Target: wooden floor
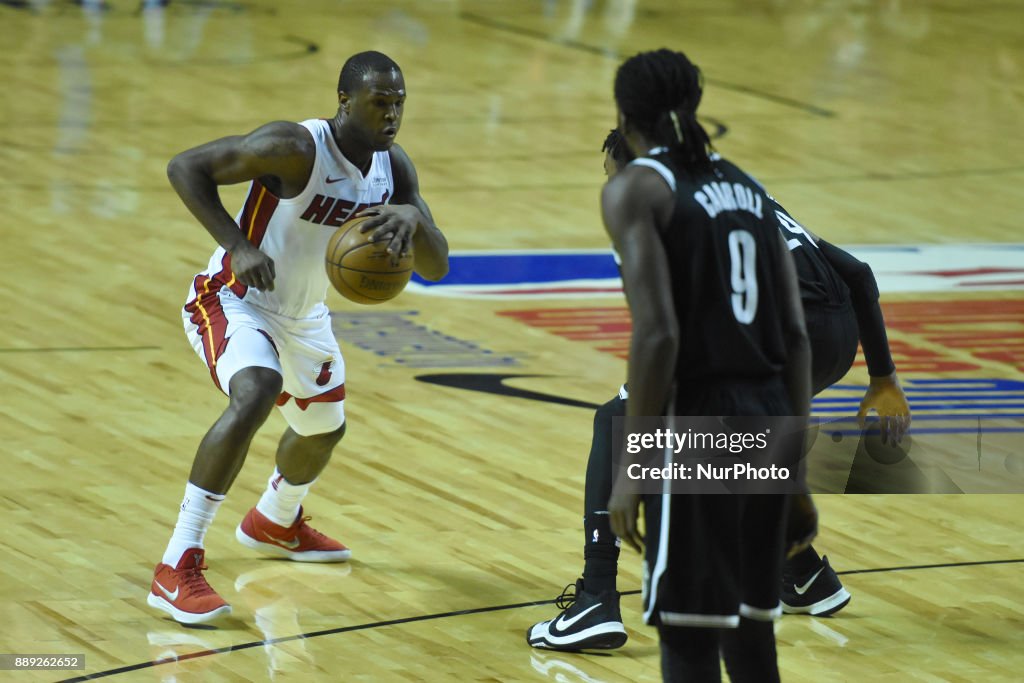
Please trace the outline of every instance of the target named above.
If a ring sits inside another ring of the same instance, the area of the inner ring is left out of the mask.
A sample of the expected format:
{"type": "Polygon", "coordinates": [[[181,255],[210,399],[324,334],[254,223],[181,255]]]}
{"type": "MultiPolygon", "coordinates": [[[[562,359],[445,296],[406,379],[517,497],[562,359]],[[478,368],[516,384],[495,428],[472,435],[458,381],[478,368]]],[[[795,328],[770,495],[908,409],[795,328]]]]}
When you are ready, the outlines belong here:
{"type": "MultiPolygon", "coordinates": [[[[272,121],[332,115],[338,68],[353,51],[383,49],[404,67],[409,97],[400,140],[418,166],[424,195],[455,250],[606,249],[597,207],[602,177],[600,145],[614,118],[610,84],[621,57],[663,45],[685,50],[706,72],[703,118],[721,151],[752,171],[807,226],[836,242],[896,263],[879,271],[895,354],[918,414],[928,414],[929,379],[986,391],[1008,416],[1024,413],[1024,251],[1008,243],[974,265],[968,245],[1020,242],[1024,208],[1024,6],[994,1],[659,0],[380,2],[193,0],[145,10],[134,0],[0,2],[0,171],[6,191],[0,259],[3,324],[0,328],[0,515],[0,653],[85,653],[84,671],[4,672],[1,680],[55,680],[82,675],[134,681],[651,681],[660,677],[656,637],[639,615],[639,559],[624,550],[619,580],[630,643],[609,656],[538,653],[523,642],[527,626],[556,613],[550,601],[581,572],[583,478],[594,405],[609,399],[624,377],[622,297],[437,296],[412,292],[373,310],[330,299],[348,365],[349,433],[306,504],[315,525],[354,548],[354,561],[342,566],[298,566],[260,559],[232,539],[233,527],[263,489],[283,420],[271,417],[207,539],[210,581],[236,608],[218,628],[183,628],[148,609],[144,597],[174,521],[194,448],[225,402],[181,334],[179,311],[192,275],[204,266],[214,245],[173,194],[163,174],[168,158],[186,147],[272,121]],[[417,376],[522,374],[505,382],[512,387],[571,400],[563,404],[426,383],[417,376]],[[905,255],[907,265],[948,286],[889,286],[905,255]],[[899,245],[947,245],[938,266],[917,264],[914,248],[899,245]]],[[[834,619],[785,617],[777,625],[781,671],[786,681],[1013,681],[1024,671],[1024,501],[1020,495],[921,495],[821,496],[823,530],[819,542],[854,597],[834,619]]],[[[1020,476],[1020,461],[1006,455],[1004,479],[1020,476]]],[[[237,209],[243,189],[226,188],[225,203],[237,209]]],[[[862,385],[867,375],[859,364],[844,382],[862,385]]],[[[823,398],[856,397],[858,391],[837,389],[823,398]]]]}

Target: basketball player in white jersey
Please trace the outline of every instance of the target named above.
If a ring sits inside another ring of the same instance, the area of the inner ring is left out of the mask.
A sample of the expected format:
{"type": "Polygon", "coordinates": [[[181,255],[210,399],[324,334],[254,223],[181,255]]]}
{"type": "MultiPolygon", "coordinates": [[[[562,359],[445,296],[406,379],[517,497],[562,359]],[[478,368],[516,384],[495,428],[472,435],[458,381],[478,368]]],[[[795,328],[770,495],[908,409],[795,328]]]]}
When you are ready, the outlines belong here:
{"type": "Polygon", "coordinates": [[[308,562],[341,562],[351,557],[349,548],[308,526],[301,503],[345,432],[345,368],[324,301],[328,285],[324,264],[327,241],[340,224],[357,215],[374,215],[360,227],[396,257],[415,250],[415,271],[434,281],[448,273],[447,244],[419,193],[416,170],[406,154],[394,141],[401,123],[406,92],[402,72],[394,61],[379,52],[362,52],[348,59],[339,74],[337,114],[331,119],[269,123],[244,136],[225,137],[178,154],[168,165],[168,178],[187,207],[219,244],[206,270],[194,278],[183,312],[186,335],[230,403],[199,444],[173,534],[153,579],[148,603],[183,623],[201,623],[230,612],[230,607],[204,579],[204,536],[245,459],[251,440],[276,403],[289,426],[279,441],[275,468],[263,495],[236,528],[239,542],[262,553],[308,562]],[[250,182],[247,200],[234,219],[219,200],[218,186],[250,182]]]}

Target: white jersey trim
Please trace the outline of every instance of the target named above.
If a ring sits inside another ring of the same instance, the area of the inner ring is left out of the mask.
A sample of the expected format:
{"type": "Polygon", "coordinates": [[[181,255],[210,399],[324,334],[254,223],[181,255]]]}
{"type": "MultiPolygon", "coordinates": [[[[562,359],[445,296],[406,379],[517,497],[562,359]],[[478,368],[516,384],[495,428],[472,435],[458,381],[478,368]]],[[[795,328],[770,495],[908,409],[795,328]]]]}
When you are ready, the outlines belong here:
{"type": "Polygon", "coordinates": [[[656,160],[644,157],[640,157],[630,162],[630,165],[635,165],[648,167],[656,171],[666,182],[674,193],[677,187],[674,175],[664,164],[656,160]]]}

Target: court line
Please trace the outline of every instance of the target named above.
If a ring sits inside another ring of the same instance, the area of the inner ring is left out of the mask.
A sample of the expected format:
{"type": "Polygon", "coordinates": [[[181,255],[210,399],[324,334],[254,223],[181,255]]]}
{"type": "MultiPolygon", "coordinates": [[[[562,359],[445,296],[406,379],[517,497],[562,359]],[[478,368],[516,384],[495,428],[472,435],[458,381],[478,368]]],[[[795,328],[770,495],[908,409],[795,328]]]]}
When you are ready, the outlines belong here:
{"type": "Polygon", "coordinates": [[[835,572],[839,575],[847,575],[876,573],[896,571],[906,571],[926,569],[961,567],[987,565],[1024,563],[1024,558],[1017,559],[995,560],[947,563],[881,568],[850,570],[835,572]]]}
{"type": "Polygon", "coordinates": [[[318,44],[310,40],[295,36],[283,36],[282,41],[298,45],[296,52],[285,52],[258,57],[241,58],[237,57],[211,58],[197,59],[187,58],[176,60],[154,59],[145,60],[147,66],[158,67],[178,67],[182,66],[197,67],[245,66],[305,58],[317,53],[320,49],[318,44]]]}
{"type": "MultiPolygon", "coordinates": [[[[149,661],[60,680],[58,683],[79,683],[115,675],[203,657],[240,651],[257,647],[344,633],[439,619],[553,604],[557,602],[558,598],[476,608],[387,620],[327,629],[271,639],[250,642],[224,647],[190,653],[166,659],[149,661]]],[[[988,565],[1024,563],[1024,558],[1012,559],[932,564],[840,571],[838,575],[846,575],[988,565]]],[[[638,595],[640,590],[620,591],[620,595],[638,595]]]]}
{"type": "MultiPolygon", "coordinates": [[[[622,59],[621,54],[616,50],[604,48],[568,38],[555,38],[542,32],[480,16],[469,12],[460,12],[458,16],[463,20],[496,30],[511,33],[556,45],[615,59],[622,59]]],[[[837,112],[791,98],[766,92],[741,84],[732,83],[714,78],[705,78],[705,82],[726,90],[730,90],[800,110],[819,117],[834,118],[837,112]]]]}
{"type": "Polygon", "coordinates": [[[130,351],[159,350],[161,346],[129,346],[125,347],[47,347],[25,348],[0,348],[0,353],[34,353],[57,352],[94,352],[117,351],[130,351]]]}

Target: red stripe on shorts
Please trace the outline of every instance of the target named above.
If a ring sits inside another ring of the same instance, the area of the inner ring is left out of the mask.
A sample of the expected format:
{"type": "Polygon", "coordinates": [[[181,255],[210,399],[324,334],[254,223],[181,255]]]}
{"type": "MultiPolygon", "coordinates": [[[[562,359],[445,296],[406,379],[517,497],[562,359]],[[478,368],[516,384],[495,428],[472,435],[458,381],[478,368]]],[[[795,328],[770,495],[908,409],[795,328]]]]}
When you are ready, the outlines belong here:
{"type": "Polygon", "coordinates": [[[228,322],[222,308],[217,292],[222,285],[217,279],[202,275],[195,277],[194,286],[197,296],[185,305],[186,312],[190,313],[190,321],[197,326],[197,333],[202,340],[204,356],[215,385],[222,390],[216,372],[216,363],[223,353],[227,344],[226,333],[228,322]]]}
{"type": "Polygon", "coordinates": [[[343,384],[328,391],[309,398],[296,398],[287,392],[282,391],[275,404],[282,407],[288,400],[293,399],[300,410],[306,410],[311,403],[319,403],[338,402],[344,400],[346,395],[345,390],[345,385],[343,384]]]}

